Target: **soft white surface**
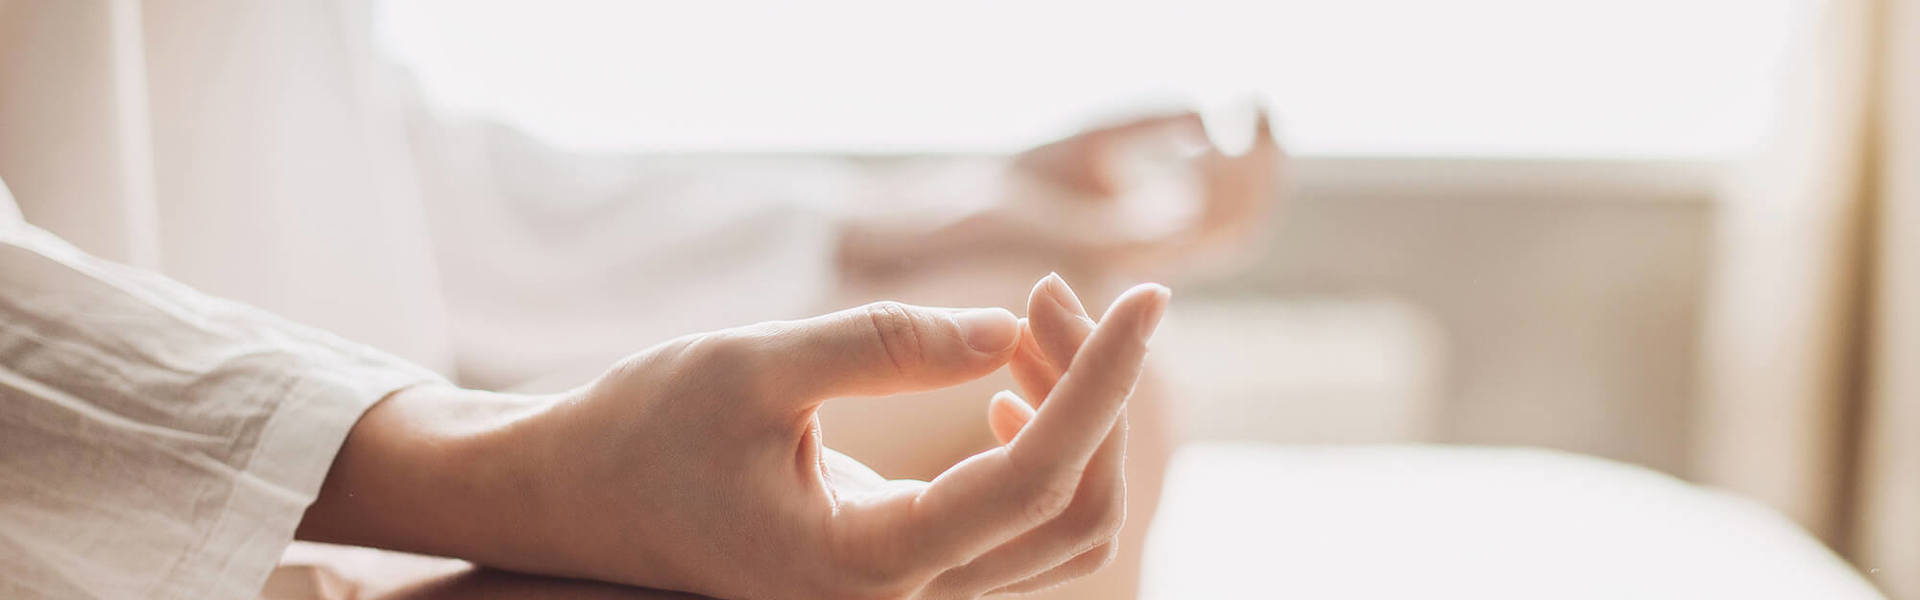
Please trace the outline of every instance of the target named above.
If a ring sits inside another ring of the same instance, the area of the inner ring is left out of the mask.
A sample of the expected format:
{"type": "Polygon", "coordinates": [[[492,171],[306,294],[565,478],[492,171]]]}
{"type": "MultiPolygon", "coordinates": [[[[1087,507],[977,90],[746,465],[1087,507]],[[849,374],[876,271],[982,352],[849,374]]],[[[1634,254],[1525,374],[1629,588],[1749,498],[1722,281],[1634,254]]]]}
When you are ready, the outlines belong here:
{"type": "Polygon", "coordinates": [[[1438,380],[1444,361],[1440,327],[1415,306],[1388,300],[1294,300],[1185,298],[1170,309],[1168,323],[1156,334],[1154,359],[1175,389],[1184,390],[1179,407],[1182,439],[1276,441],[1299,443],[1413,442],[1431,439],[1438,380]]]}
{"type": "Polygon", "coordinates": [[[1557,599],[1606,598],[1876,599],[1882,596],[1844,562],[1781,516],[1748,501],[1701,488],[1647,470],[1569,454],[1537,450],[1428,446],[1285,447],[1249,444],[1189,446],[1175,458],[1162,508],[1148,543],[1144,598],[1148,600],[1258,598],[1394,598],[1557,599]]]}

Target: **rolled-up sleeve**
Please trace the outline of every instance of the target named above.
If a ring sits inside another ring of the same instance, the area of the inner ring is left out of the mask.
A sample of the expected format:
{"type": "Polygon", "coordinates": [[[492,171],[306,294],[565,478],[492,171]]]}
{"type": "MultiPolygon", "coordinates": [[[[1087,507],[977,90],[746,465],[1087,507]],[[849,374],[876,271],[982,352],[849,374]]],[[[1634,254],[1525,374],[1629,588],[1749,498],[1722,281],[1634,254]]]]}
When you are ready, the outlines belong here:
{"type": "Polygon", "coordinates": [[[242,305],[208,297],[160,276],[91,258],[42,230],[0,219],[0,598],[254,598],[319,488],[347,433],[366,408],[392,392],[439,376],[402,360],[242,305]]]}

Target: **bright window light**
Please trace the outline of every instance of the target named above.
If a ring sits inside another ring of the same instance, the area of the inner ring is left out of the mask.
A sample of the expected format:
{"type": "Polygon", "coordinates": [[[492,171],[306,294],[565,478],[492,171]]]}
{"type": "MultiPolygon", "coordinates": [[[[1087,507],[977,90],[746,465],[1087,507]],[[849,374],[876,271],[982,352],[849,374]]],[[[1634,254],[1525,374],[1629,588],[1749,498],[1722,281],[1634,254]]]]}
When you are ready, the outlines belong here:
{"type": "Polygon", "coordinates": [[[395,58],[412,69],[431,102],[455,112],[502,120],[565,148],[609,150],[686,151],[971,152],[1017,149],[1116,114],[1184,104],[1222,110],[1257,97],[1277,111],[1286,141],[1297,154],[1723,158],[1746,151],[1762,136],[1774,104],[1776,71],[1800,3],[1793,0],[1345,0],[957,3],[834,0],[809,2],[565,0],[385,0],[380,9],[381,40],[395,58]]]}

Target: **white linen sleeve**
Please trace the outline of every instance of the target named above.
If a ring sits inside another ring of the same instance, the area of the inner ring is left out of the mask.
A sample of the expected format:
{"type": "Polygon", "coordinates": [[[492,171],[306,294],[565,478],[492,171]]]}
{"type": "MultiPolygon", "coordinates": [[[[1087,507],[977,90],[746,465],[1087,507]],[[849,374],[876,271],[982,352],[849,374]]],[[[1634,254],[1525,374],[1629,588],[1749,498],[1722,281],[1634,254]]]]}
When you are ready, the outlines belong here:
{"type": "Polygon", "coordinates": [[[255,597],[315,496],[347,433],[366,408],[397,389],[441,378],[408,362],[236,303],[210,298],[164,277],[92,258],[44,231],[0,218],[0,598],[143,598],[246,599],[255,597]]]}

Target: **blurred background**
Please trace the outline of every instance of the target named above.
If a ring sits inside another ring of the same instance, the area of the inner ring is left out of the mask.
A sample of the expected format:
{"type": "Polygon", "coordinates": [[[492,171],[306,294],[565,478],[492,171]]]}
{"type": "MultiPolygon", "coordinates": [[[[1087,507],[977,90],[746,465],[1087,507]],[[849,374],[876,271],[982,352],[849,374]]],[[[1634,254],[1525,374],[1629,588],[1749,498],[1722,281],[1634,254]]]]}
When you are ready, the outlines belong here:
{"type": "MultiPolygon", "coordinates": [[[[742,256],[789,256],[830,243],[821,217],[845,195],[875,196],[869,173],[958,175],[925,165],[984,165],[1094,126],[1189,108],[1200,111],[1208,139],[1231,154],[1254,144],[1257,107],[1270,113],[1287,157],[1273,211],[1258,211],[1259,243],[1231,258],[1184,267],[1171,324],[1155,351],[1176,399],[1181,439],[1295,444],[1422,443],[1539,447],[1610,459],[1732,492],[1781,512],[1898,598],[1920,598],[1920,266],[1920,86],[1920,2],[1909,0],[1423,0],[965,3],[549,0],[375,0],[356,21],[301,12],[254,18],[238,30],[264,38],[312,36],[315,21],[376,40],[372,61],[439,118],[478,126],[428,136],[406,111],[377,118],[413,124],[412,161],[462,176],[410,183],[428,196],[510,198],[513,208],[428,202],[436,245],[465,241],[462,251],[435,250],[442,286],[418,313],[453,332],[446,344],[383,344],[481,385],[508,387],[648,340],[834,304],[826,258],[770,263],[742,256]],[[612,247],[593,261],[629,267],[632,283],[593,283],[592,290],[643,295],[658,321],[613,328],[593,318],[632,306],[566,304],[529,291],[536,283],[583,280],[592,269],[536,267],[493,256],[554,245],[489,237],[510,227],[580,240],[567,257],[612,247]],[[501,316],[509,304],[566,313],[537,334],[501,316]],[[648,252],[672,251],[672,265],[634,267],[648,252]],[[652,202],[651,217],[618,207],[652,202]]],[[[86,210],[63,210],[44,167],[58,156],[17,144],[0,148],[0,170],[30,218],[98,253],[166,265],[170,274],[216,291],[281,275],[196,268],[175,258],[214,250],[198,241],[159,241],[165,253],[87,246],[86,210]]],[[[167,37],[150,10],[146,97],[156,107],[212,116],[245,103],[207,102],[207,88],[166,83],[170,67],[215,82],[309,57],[290,50],[259,56],[206,45],[208,31],[167,37]],[[220,57],[177,69],[165,61],[194,54],[220,57]]],[[[204,132],[160,119],[152,132],[158,197],[199,189],[179,181],[214,164],[204,132]]],[[[289,281],[279,292],[237,296],[318,321],[349,299],[303,294],[289,281]]],[[[370,235],[350,223],[283,209],[260,218],[337,243],[370,235]]],[[[36,112],[6,107],[31,93],[0,85],[0,133],[46,130],[36,112]]],[[[342,87],[292,85],[269,130],[308,118],[287,108],[342,87]]],[[[209,209],[159,215],[180,230],[250,217],[209,209]]],[[[15,26],[9,53],[55,42],[15,26]]],[[[341,81],[317,60],[285,81],[341,81]]],[[[335,328],[375,338],[393,329],[344,319],[335,328]]],[[[317,175],[331,199],[360,197],[317,175]]],[[[939,205],[942,193],[908,186],[916,200],[939,205]]],[[[327,246],[280,245],[292,257],[327,246]]]]}
{"type": "Polygon", "coordinates": [[[1272,110],[1289,155],[1286,202],[1273,215],[1271,240],[1251,262],[1184,288],[1163,357],[1185,403],[1180,427],[1188,438],[1330,443],[1408,441],[1539,446],[1601,456],[1731,488],[1775,506],[1869,568],[1912,561],[1913,521],[1912,451],[1883,434],[1917,397],[1902,376],[1913,332],[1879,333],[1904,321],[1887,296],[1911,282],[1881,272],[1912,264],[1905,253],[1888,199],[1914,200],[1883,145],[1912,151],[1914,127],[1878,133],[1916,106],[1913,3],[1798,0],[1585,0],[1064,2],[946,6],[883,2],[637,4],[583,0],[540,3],[389,0],[379,4],[380,39],[438,107],[509,123],[553,145],[589,151],[808,153],[859,155],[1008,154],[1106,119],[1171,107],[1200,107],[1217,144],[1245,145],[1250,101],[1272,110]]]}
{"type": "Polygon", "coordinates": [[[1119,115],[1200,106],[1219,144],[1246,144],[1250,100],[1271,108],[1292,161],[1292,196],[1275,216],[1276,232],[1256,263],[1182,292],[1182,307],[1213,302],[1182,344],[1266,344],[1240,364],[1209,364],[1215,353],[1166,352],[1169,360],[1205,357],[1187,371],[1217,388],[1191,422],[1195,435],[1300,441],[1430,440],[1546,445],[1687,473],[1709,255],[1724,168],[1755,154],[1778,109],[1777,85],[1800,3],[1788,0],[1464,1],[1042,3],[969,9],[886,2],[711,2],[677,6],[584,0],[539,3],[390,0],[379,3],[380,40],[416,74],[426,97],[444,109],[506,122],[555,146],[584,151],[694,153],[983,154],[1015,152],[1119,115]],[[1274,335],[1248,336],[1232,322],[1256,314],[1274,335]]]}

